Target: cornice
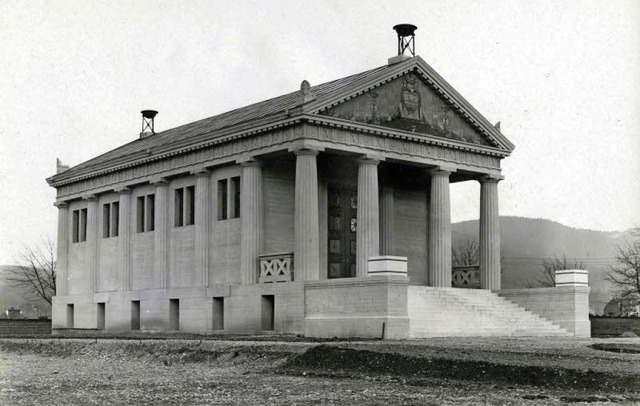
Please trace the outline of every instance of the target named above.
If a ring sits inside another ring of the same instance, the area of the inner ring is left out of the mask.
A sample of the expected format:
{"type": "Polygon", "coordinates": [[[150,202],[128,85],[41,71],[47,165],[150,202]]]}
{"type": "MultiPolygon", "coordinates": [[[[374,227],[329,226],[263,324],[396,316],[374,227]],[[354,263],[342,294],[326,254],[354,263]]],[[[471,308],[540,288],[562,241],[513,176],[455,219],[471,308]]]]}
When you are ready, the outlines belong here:
{"type": "Polygon", "coordinates": [[[322,115],[307,114],[300,117],[305,121],[311,124],[320,125],[376,135],[380,135],[392,138],[417,142],[437,146],[498,157],[503,158],[509,156],[510,152],[505,150],[458,141],[430,135],[422,134],[375,125],[356,122],[322,115]]]}

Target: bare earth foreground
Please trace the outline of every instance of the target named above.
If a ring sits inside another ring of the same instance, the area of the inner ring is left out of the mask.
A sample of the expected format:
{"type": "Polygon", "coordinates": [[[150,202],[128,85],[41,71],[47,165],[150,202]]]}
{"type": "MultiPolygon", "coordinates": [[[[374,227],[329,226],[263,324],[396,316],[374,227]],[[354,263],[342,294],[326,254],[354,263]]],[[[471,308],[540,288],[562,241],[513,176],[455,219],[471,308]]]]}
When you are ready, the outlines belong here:
{"type": "Polygon", "coordinates": [[[179,405],[229,404],[252,405],[273,404],[428,405],[469,405],[640,404],[640,339],[540,339],[458,338],[405,341],[344,341],[312,342],[289,337],[258,338],[254,341],[179,339],[0,339],[0,405],[105,405],[146,404],[179,405]]]}

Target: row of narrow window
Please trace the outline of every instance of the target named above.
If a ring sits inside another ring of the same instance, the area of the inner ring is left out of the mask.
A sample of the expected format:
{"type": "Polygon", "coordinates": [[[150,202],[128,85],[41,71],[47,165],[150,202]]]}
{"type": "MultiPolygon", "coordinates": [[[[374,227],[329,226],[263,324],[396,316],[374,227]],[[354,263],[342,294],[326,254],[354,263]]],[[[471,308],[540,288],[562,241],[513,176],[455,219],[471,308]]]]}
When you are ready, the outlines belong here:
{"type": "MultiPolygon", "coordinates": [[[[218,220],[223,220],[240,217],[240,177],[233,177],[229,179],[222,179],[218,181],[218,220]]],[[[174,227],[195,225],[195,186],[188,186],[174,190],[174,227]]],[[[155,194],[149,194],[137,197],[136,208],[136,230],[139,233],[155,230],[155,194]]],[[[117,237],[119,233],[119,202],[112,202],[103,204],[102,218],[103,222],[103,238],[117,237]]],[[[87,208],[72,211],[72,242],[76,243],[86,241],[87,227],[87,208]]]]}

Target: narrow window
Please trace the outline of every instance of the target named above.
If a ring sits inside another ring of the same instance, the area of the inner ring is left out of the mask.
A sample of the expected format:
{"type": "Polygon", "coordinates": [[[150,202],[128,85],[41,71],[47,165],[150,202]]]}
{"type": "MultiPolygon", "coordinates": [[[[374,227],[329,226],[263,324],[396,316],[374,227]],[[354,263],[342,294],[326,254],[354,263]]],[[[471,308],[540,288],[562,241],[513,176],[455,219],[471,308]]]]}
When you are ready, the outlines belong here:
{"type": "Polygon", "coordinates": [[[97,303],[97,329],[104,329],[105,327],[105,304],[106,303],[102,302],[101,303],[97,303]]]}
{"type": "Polygon", "coordinates": [[[224,330],[224,297],[213,297],[212,320],[212,330],[224,330]]]}
{"type": "Polygon", "coordinates": [[[140,330],[140,300],[136,300],[131,302],[131,330],[140,330]]]}
{"type": "Polygon", "coordinates": [[[66,313],[67,318],[66,327],[69,328],[74,328],[74,305],[72,304],[67,304],[67,315],[66,313]]]}
{"type": "Polygon", "coordinates": [[[117,237],[119,234],[119,202],[115,202],[111,204],[111,225],[110,230],[112,238],[113,237],[117,237]]]}
{"type": "Polygon", "coordinates": [[[75,243],[79,242],[79,210],[74,210],[73,212],[72,227],[72,242],[75,243]]]}
{"type": "Polygon", "coordinates": [[[232,177],[230,184],[230,195],[233,200],[231,210],[232,208],[231,218],[240,218],[240,177],[232,177]]]}
{"type": "Polygon", "coordinates": [[[227,211],[228,205],[227,179],[222,179],[218,181],[218,220],[226,220],[228,215],[227,211]]]}
{"type": "Polygon", "coordinates": [[[145,198],[144,196],[141,196],[137,197],[137,215],[136,219],[137,227],[137,232],[140,233],[145,231],[145,198]]]}
{"type": "Polygon", "coordinates": [[[174,196],[174,214],[175,220],[174,224],[176,228],[184,225],[184,188],[175,189],[174,196]]]}
{"type": "Polygon", "coordinates": [[[186,213],[185,214],[185,225],[193,225],[195,222],[195,186],[190,186],[186,188],[185,199],[185,203],[184,205],[186,213]]]}
{"type": "Polygon", "coordinates": [[[151,194],[146,196],[146,204],[147,208],[146,212],[147,217],[146,222],[146,231],[153,231],[155,223],[155,195],[151,194]]]}
{"type": "Polygon", "coordinates": [[[261,324],[262,330],[270,331],[274,330],[274,303],[275,305],[274,295],[262,295],[261,324]]]}
{"type": "Polygon", "coordinates": [[[87,209],[85,208],[80,210],[80,224],[79,241],[82,242],[86,241],[87,221],[87,209]]]}
{"type": "Polygon", "coordinates": [[[103,207],[103,238],[109,238],[110,236],[110,204],[104,204],[103,207]]]}
{"type": "Polygon", "coordinates": [[[170,299],[169,308],[169,329],[174,330],[179,330],[179,314],[180,310],[179,305],[179,299],[170,299]]]}

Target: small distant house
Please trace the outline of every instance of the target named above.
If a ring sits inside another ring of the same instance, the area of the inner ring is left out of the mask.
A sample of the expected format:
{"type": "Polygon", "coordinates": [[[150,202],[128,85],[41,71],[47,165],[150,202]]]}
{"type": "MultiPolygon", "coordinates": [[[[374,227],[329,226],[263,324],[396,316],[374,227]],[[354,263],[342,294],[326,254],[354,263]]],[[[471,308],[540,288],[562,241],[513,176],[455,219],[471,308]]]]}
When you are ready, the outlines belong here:
{"type": "Polygon", "coordinates": [[[627,299],[620,299],[616,298],[608,302],[604,309],[604,316],[621,317],[640,317],[640,299],[631,298],[627,299]]]}

